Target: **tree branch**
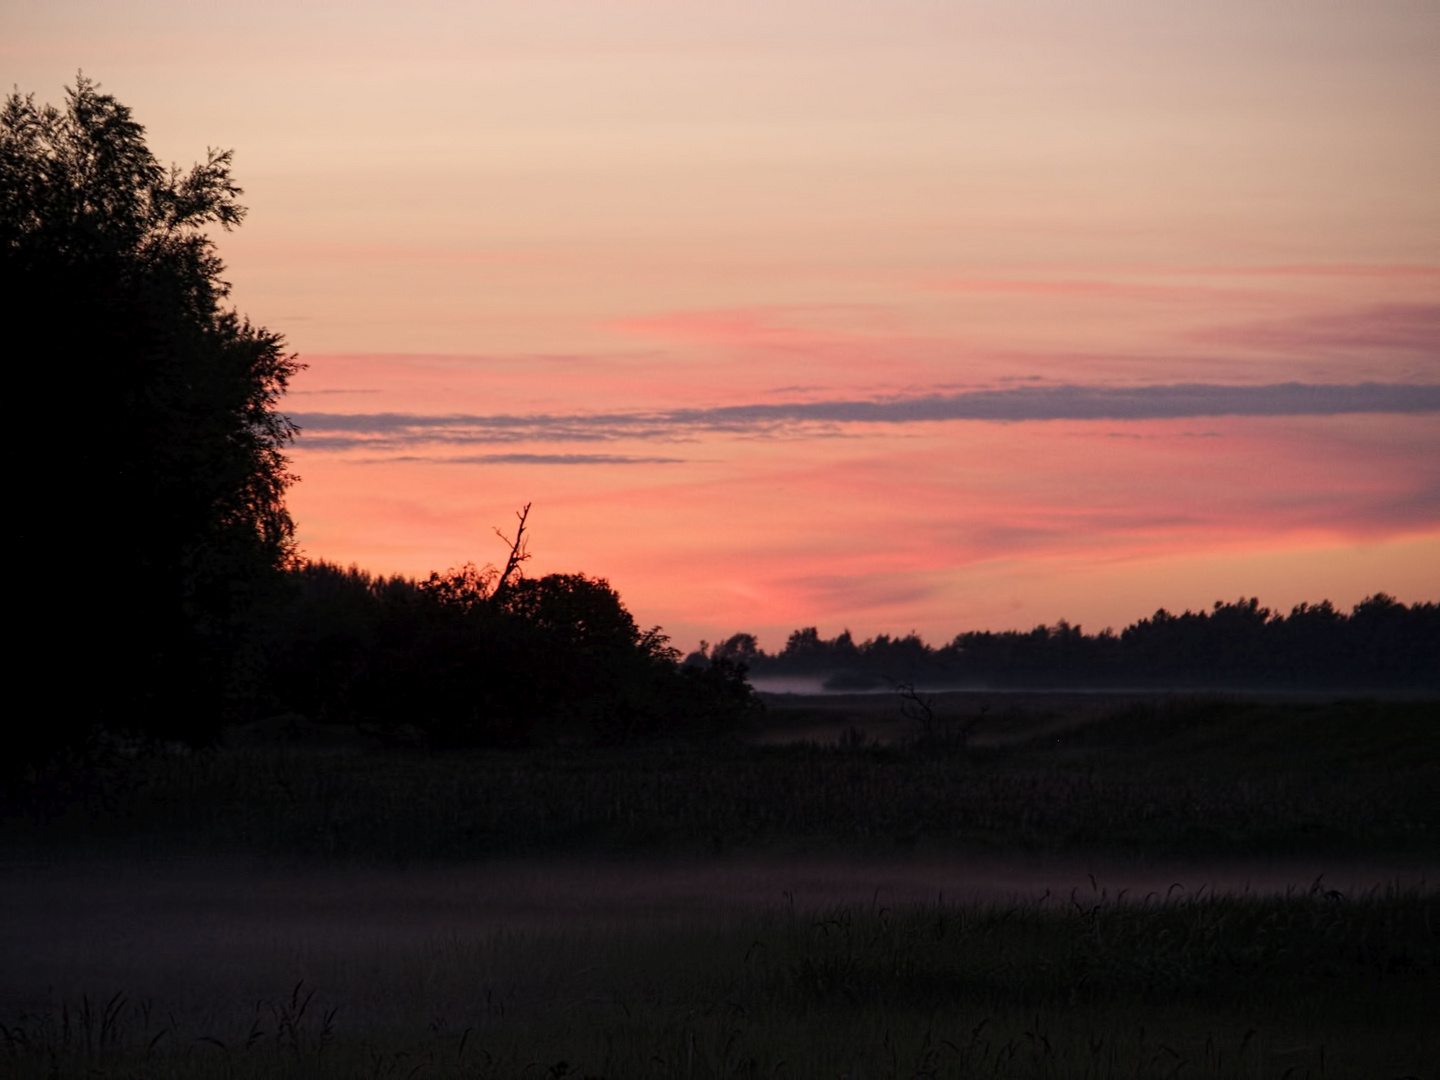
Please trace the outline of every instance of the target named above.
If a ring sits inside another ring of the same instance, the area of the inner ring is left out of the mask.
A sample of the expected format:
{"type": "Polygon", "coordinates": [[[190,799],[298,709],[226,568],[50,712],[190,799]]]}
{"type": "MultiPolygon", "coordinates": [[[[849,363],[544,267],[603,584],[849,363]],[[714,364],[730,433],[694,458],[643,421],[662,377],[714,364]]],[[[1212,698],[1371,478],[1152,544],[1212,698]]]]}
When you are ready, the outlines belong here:
{"type": "Polygon", "coordinates": [[[527,503],[517,514],[519,524],[513,541],[497,528],[494,529],[496,535],[510,547],[510,552],[505,566],[492,593],[492,599],[499,598],[507,587],[513,574],[517,572],[521,563],[531,558],[524,538],[526,522],[532,503],[527,503]]]}

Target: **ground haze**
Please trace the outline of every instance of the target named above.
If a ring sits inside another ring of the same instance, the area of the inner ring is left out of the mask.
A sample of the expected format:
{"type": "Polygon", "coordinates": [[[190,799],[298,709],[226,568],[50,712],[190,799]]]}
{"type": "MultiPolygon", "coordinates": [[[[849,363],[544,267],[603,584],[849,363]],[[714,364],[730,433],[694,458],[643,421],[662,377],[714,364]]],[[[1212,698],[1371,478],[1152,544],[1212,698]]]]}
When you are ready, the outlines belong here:
{"type": "Polygon", "coordinates": [[[58,777],[7,825],[0,907],[0,1073],[40,1078],[53,1070],[121,1076],[610,1076],[1054,1076],[1414,1076],[1440,1053],[1430,1020],[1440,959],[1436,709],[1429,703],[1032,696],[985,702],[963,695],[933,700],[928,728],[893,699],[772,698],[765,726],[735,743],[463,753],[384,747],[372,733],[285,721],[238,732],[216,751],[128,756],[65,792],[58,777]]]}

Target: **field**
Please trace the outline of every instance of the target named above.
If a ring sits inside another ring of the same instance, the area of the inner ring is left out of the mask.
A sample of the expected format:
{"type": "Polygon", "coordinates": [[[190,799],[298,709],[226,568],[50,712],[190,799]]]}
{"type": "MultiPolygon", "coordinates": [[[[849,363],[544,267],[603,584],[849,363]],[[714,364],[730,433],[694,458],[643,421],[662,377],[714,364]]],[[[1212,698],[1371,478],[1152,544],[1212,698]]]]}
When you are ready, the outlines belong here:
{"type": "Polygon", "coordinates": [[[1433,1076],[1440,1045],[1433,1018],[1440,1005],[1440,717],[1433,703],[949,695],[904,718],[894,698],[775,698],[766,727],[730,744],[438,754],[297,723],[235,733],[231,746],[202,753],[115,754],[98,773],[47,775],[6,816],[0,953],[0,1074],[19,1076],[908,1076],[1433,1076]]]}

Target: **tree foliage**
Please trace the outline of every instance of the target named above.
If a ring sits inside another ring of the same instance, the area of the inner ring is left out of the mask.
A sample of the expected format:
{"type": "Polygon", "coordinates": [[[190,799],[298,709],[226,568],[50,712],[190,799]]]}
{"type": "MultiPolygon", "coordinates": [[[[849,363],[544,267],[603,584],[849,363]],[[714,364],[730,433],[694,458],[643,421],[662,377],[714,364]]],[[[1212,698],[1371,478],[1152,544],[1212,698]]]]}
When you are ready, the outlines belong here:
{"type": "Polygon", "coordinates": [[[382,731],[416,730],[433,746],[518,746],[548,741],[618,744],[655,738],[708,736],[733,731],[755,715],[760,706],[739,665],[724,661],[701,668],[682,667],[658,627],[642,631],[608,581],[579,574],[551,574],[536,579],[517,577],[499,591],[500,572],[467,564],[415,583],[315,561],[297,568],[269,618],[263,670],[269,710],[291,710],[321,721],[371,725],[382,731]]]}
{"type": "Polygon", "coordinates": [[[284,450],[296,431],[277,405],[297,365],[278,334],[253,325],[226,305],[228,287],[208,227],[232,228],[244,219],[228,151],[209,150],[206,160],[186,170],[159,164],[129,109],[81,76],[59,109],[13,93],[0,110],[0,277],[24,463],[11,470],[19,489],[18,533],[24,557],[60,572],[31,576],[19,599],[32,631],[25,656],[35,670],[68,669],[62,711],[75,730],[100,722],[168,736],[203,737],[236,670],[230,661],[253,601],[293,555],[293,526],[282,499],[290,480],[284,450]]]}
{"type": "Polygon", "coordinates": [[[901,637],[882,635],[857,644],[848,630],[831,639],[822,638],[815,626],[794,631],[781,651],[772,655],[759,650],[752,635],[742,633],[687,658],[687,663],[741,655],[755,675],[823,677],[832,689],[878,689],[895,683],[985,687],[1155,687],[1329,689],[1433,689],[1440,685],[1440,605],[1422,602],[1408,606],[1378,592],[1344,614],[1328,602],[1298,605],[1287,614],[1263,607],[1255,597],[1215,603],[1210,610],[1175,614],[1163,609],[1121,630],[1089,634],[1063,620],[1027,631],[967,632],[936,648],[912,633],[901,637]]]}

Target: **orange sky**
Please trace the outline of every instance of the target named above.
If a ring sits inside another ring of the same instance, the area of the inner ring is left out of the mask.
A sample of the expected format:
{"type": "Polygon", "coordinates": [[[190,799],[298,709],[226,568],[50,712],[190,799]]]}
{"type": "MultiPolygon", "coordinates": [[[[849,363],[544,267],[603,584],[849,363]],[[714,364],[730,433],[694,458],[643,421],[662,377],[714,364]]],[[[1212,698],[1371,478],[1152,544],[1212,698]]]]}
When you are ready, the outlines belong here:
{"type": "Polygon", "coordinates": [[[1440,9],[1430,2],[873,2],[314,3],[17,2],[0,11],[3,81],[53,101],[79,68],[134,109],[160,156],[187,164],[211,145],[233,147],[251,218],[220,241],[239,309],[284,334],[309,365],[287,406],[304,424],[291,500],[308,554],[408,574],[504,554],[490,530],[533,501],[533,572],[579,569],[611,579],[642,623],[662,623],[683,646],[746,628],[774,647],[796,626],[927,635],[1068,620],[1093,628],[1245,593],[1277,607],[1327,597],[1345,606],[1378,589],[1415,601],[1440,595],[1440,52],[1440,9]],[[1378,397],[1361,383],[1409,386],[1378,397]]]}

